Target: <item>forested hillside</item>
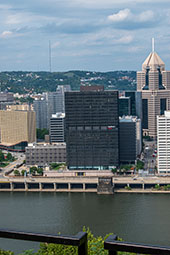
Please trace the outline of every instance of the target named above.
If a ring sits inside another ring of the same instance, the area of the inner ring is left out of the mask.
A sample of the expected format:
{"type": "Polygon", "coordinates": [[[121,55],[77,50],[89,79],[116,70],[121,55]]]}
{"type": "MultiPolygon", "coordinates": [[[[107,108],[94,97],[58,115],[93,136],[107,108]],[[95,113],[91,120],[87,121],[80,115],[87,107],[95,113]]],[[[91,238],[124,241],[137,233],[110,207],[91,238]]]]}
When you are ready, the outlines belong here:
{"type": "Polygon", "coordinates": [[[47,91],[55,91],[58,84],[59,85],[64,85],[68,84],[71,85],[72,90],[79,90],[80,85],[86,85],[91,84],[100,85],[104,85],[106,89],[131,90],[136,89],[136,71],[122,71],[104,72],[106,73],[98,72],[79,71],[57,72],[25,72],[19,71],[17,72],[0,72],[0,87],[1,91],[8,90],[6,91],[17,93],[15,92],[22,93],[42,92],[47,91]]]}

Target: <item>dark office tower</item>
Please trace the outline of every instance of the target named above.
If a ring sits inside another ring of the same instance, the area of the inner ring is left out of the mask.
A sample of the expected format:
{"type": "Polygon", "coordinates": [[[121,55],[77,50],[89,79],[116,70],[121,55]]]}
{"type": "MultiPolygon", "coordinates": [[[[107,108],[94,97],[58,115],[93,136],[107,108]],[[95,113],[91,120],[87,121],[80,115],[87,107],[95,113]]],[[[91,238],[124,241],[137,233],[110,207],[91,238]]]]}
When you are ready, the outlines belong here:
{"type": "Polygon", "coordinates": [[[119,96],[119,116],[122,116],[120,117],[124,116],[131,115],[131,102],[130,97],[121,96],[120,98],[119,96]]]}
{"type": "Polygon", "coordinates": [[[138,155],[140,155],[142,148],[142,134],[141,129],[142,131],[141,124],[141,120],[136,117],[128,116],[120,118],[119,128],[120,142],[120,163],[134,163],[138,155]]]}
{"type": "Polygon", "coordinates": [[[66,134],[67,156],[67,165],[70,170],[77,169],[97,169],[95,170],[110,169],[115,166],[119,165],[119,128],[118,105],[118,91],[99,91],[90,89],[92,91],[70,92],[65,92],[65,109],[66,117],[65,115],[66,134]]]}

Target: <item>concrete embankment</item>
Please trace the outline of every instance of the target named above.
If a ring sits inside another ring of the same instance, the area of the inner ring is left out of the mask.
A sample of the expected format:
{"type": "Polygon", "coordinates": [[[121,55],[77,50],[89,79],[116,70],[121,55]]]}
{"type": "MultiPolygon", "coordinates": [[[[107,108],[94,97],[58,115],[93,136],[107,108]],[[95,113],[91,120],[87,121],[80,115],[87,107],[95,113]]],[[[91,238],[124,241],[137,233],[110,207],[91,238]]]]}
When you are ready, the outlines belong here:
{"type": "Polygon", "coordinates": [[[146,178],[140,177],[117,177],[109,175],[102,177],[100,172],[100,176],[77,176],[45,177],[26,177],[28,178],[20,177],[14,177],[0,178],[0,191],[25,192],[95,192],[99,194],[104,194],[123,193],[170,193],[170,191],[164,190],[165,186],[170,185],[170,178],[168,177],[159,178],[154,176],[155,177],[144,177],[146,178]],[[159,185],[161,190],[156,190],[154,185],[159,185]]]}

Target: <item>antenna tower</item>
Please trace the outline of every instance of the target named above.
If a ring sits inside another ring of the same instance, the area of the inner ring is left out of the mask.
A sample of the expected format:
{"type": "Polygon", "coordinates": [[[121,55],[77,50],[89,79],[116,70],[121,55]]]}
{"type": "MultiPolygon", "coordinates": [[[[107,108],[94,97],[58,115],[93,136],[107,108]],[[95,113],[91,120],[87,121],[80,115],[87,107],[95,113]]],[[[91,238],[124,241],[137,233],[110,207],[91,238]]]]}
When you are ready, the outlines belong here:
{"type": "Polygon", "coordinates": [[[51,73],[51,41],[49,39],[49,70],[51,73]]]}

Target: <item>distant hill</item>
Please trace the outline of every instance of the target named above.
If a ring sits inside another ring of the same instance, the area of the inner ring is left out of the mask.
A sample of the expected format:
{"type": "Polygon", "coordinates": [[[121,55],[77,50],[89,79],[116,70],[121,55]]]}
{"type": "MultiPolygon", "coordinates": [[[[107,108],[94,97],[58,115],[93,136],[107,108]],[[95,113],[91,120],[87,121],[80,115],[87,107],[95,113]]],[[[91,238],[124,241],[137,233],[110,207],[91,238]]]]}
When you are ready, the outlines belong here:
{"type": "Polygon", "coordinates": [[[16,93],[17,92],[22,94],[35,92],[39,93],[49,91],[55,91],[58,84],[59,85],[64,85],[68,84],[71,85],[72,90],[79,90],[80,85],[96,84],[94,85],[104,85],[105,89],[128,90],[136,90],[136,71],[124,71],[102,72],[76,71],[60,72],[26,72],[18,71],[16,72],[0,72],[0,87],[1,91],[7,90],[7,91],[16,93]]]}

